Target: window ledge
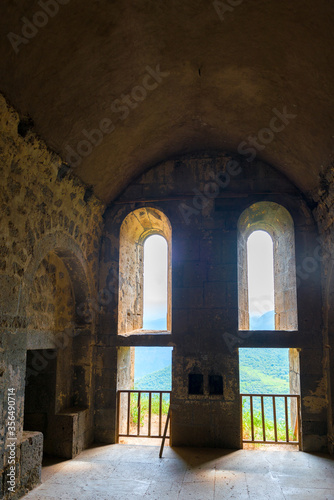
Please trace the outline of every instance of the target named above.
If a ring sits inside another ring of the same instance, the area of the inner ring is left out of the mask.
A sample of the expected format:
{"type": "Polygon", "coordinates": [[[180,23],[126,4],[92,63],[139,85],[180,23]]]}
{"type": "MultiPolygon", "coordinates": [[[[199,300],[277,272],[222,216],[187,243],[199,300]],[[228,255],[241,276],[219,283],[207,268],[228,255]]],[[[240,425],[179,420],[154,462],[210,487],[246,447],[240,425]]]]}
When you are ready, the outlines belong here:
{"type": "Polygon", "coordinates": [[[152,330],[138,329],[125,333],[121,333],[117,335],[124,337],[128,337],[134,335],[166,335],[171,334],[171,331],[165,330],[152,330]]]}

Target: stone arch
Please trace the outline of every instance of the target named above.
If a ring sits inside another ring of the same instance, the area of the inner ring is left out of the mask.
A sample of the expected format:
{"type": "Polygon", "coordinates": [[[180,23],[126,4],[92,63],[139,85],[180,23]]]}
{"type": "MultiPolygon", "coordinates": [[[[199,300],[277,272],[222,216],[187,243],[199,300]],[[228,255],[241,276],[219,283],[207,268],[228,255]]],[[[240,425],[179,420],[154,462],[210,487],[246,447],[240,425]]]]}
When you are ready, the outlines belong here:
{"type": "Polygon", "coordinates": [[[296,272],[294,226],[293,219],[286,208],[274,202],[263,201],[255,203],[242,212],[238,222],[238,293],[239,315],[239,330],[249,330],[248,294],[247,241],[250,234],[257,230],[262,230],[267,232],[273,240],[274,264],[275,330],[298,330],[297,313],[296,272]]]}
{"type": "MultiPolygon", "coordinates": [[[[29,430],[40,430],[44,433],[45,451],[50,454],[71,458],[83,449],[92,441],[93,433],[92,419],[93,375],[92,371],[94,324],[93,318],[89,311],[91,292],[93,288],[93,281],[85,265],[84,257],[79,246],[67,235],[60,233],[52,233],[38,242],[24,278],[20,308],[25,311],[28,318],[27,335],[27,351],[26,397],[35,383],[36,390],[41,376],[50,377],[50,366],[52,372],[53,382],[49,387],[54,397],[47,410],[46,426],[42,429],[37,428],[29,430]],[[43,308],[33,308],[34,304],[44,301],[43,308]]],[[[29,425],[38,424],[38,420],[32,420],[29,425]]]]}
{"type": "Polygon", "coordinates": [[[168,292],[167,330],[171,331],[171,255],[172,250],[171,245],[171,238],[172,232],[171,225],[166,215],[158,209],[150,207],[143,207],[130,212],[124,219],[120,229],[119,290],[118,317],[118,333],[127,333],[141,329],[143,325],[143,253],[144,243],[147,238],[154,234],[158,234],[162,236],[166,239],[168,246],[168,292]]]}
{"type": "Polygon", "coordinates": [[[48,235],[39,241],[34,250],[33,256],[25,273],[21,297],[20,308],[21,315],[24,315],[29,298],[29,292],[38,269],[44,258],[49,254],[53,254],[62,260],[69,274],[71,281],[76,306],[75,309],[75,318],[77,324],[92,323],[92,314],[86,311],[85,304],[89,310],[89,305],[93,289],[93,280],[85,263],[85,258],[80,247],[74,240],[64,233],[57,232],[48,235]]]}

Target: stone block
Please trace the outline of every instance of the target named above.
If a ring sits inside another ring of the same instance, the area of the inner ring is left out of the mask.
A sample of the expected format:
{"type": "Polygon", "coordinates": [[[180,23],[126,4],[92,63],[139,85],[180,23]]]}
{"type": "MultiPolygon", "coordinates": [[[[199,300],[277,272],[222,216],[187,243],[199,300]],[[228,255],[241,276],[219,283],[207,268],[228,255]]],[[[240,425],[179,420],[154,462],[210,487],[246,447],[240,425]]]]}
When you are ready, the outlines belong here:
{"type": "Polygon", "coordinates": [[[48,431],[49,439],[45,443],[45,451],[50,454],[61,457],[68,458],[73,458],[84,449],[87,443],[85,443],[84,437],[91,425],[89,413],[89,409],[69,408],[56,415],[54,415],[50,422],[48,431]]]}
{"type": "Polygon", "coordinates": [[[43,454],[43,434],[39,432],[30,432],[24,431],[22,436],[20,466],[21,464],[21,483],[24,488],[31,489],[41,481],[41,470],[43,454]]]}
{"type": "Polygon", "coordinates": [[[5,275],[0,275],[0,311],[6,311],[6,315],[10,316],[14,316],[17,314],[17,310],[20,287],[20,281],[18,277],[5,275]]]}
{"type": "Polygon", "coordinates": [[[200,259],[201,261],[216,265],[221,263],[221,243],[220,239],[217,234],[211,234],[210,237],[205,238],[200,241],[200,259]]]}
{"type": "Polygon", "coordinates": [[[195,288],[177,288],[173,290],[172,300],[173,304],[173,309],[187,309],[187,308],[191,309],[201,307],[203,306],[203,287],[197,287],[195,288]]]}
{"type": "Polygon", "coordinates": [[[219,282],[209,282],[204,284],[204,301],[205,307],[210,308],[226,308],[228,305],[228,297],[227,293],[226,284],[219,282]]]}
{"type": "Polygon", "coordinates": [[[234,234],[232,238],[230,234],[229,233],[229,237],[224,239],[221,244],[221,263],[226,265],[227,264],[231,264],[235,266],[237,265],[237,234],[235,230],[235,236],[234,234]]]}
{"type": "Polygon", "coordinates": [[[213,447],[232,449],[239,449],[241,444],[239,406],[231,403],[225,403],[221,400],[212,400],[209,402],[203,402],[203,396],[201,401],[200,399],[185,403],[183,400],[175,400],[172,407],[173,417],[171,424],[172,446],[184,446],[213,447]]]}
{"type": "Polygon", "coordinates": [[[185,262],[183,266],[183,285],[185,288],[192,287],[201,287],[207,279],[207,274],[206,263],[200,262],[185,262]]]}
{"type": "Polygon", "coordinates": [[[222,265],[208,265],[208,281],[231,282],[237,282],[237,267],[232,264],[228,265],[228,264],[222,265]]]}
{"type": "Polygon", "coordinates": [[[183,262],[190,261],[198,261],[200,257],[200,243],[199,238],[191,234],[179,234],[178,239],[173,232],[173,261],[183,262]]]}

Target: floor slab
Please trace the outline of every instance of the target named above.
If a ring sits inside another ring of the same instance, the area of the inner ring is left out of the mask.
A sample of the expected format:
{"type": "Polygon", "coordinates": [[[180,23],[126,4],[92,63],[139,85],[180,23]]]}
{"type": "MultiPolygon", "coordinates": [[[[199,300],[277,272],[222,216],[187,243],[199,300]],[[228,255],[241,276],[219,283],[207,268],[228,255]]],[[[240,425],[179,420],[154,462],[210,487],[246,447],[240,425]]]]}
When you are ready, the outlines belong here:
{"type": "Polygon", "coordinates": [[[220,500],[224,499],[253,500],[334,500],[334,459],[328,455],[312,454],[299,452],[260,450],[230,450],[183,448],[165,448],[163,458],[159,460],[159,446],[119,445],[95,446],[83,452],[73,460],[48,462],[43,468],[42,475],[42,484],[23,498],[27,500],[92,500],[126,500],[139,499],[162,500],[166,499],[181,500],[220,500]]]}

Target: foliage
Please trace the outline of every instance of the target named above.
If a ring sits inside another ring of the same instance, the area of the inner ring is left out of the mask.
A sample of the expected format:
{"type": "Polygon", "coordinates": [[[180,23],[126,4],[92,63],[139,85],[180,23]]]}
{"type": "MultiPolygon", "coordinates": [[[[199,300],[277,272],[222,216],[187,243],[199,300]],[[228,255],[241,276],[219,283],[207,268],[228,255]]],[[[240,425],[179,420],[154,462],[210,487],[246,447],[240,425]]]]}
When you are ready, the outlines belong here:
{"type": "MultiPolygon", "coordinates": [[[[259,349],[241,348],[239,352],[240,366],[240,393],[289,394],[289,366],[288,349],[275,349],[263,348],[259,349]]],[[[171,390],[171,364],[162,369],[153,372],[135,381],[135,390],[171,390]]],[[[278,426],[278,434],[280,440],[285,439],[285,407],[284,398],[276,399],[276,411],[278,426]]],[[[274,431],[272,399],[267,397],[264,402],[265,410],[267,439],[274,440],[274,431]]],[[[254,400],[255,435],[257,440],[262,440],[262,422],[260,398],[254,400]]],[[[243,401],[243,415],[245,439],[250,438],[250,422],[249,399],[247,403],[243,401]]],[[[131,417],[133,424],[138,423],[137,393],[131,396],[131,417]]],[[[141,425],[143,425],[145,416],[148,412],[148,394],[142,395],[141,404],[141,425]]],[[[158,395],[152,395],[152,415],[159,415],[159,404],[158,395]]],[[[159,366],[159,353],[157,350],[151,362],[155,366],[159,366]]],[[[169,397],[163,401],[163,415],[167,414],[169,403],[169,397]]],[[[290,416],[290,404],[287,412],[290,416]]],[[[293,432],[290,428],[291,440],[293,432]]],[[[163,355],[167,353],[160,351],[163,355]]]]}
{"type": "Polygon", "coordinates": [[[240,393],[285,394],[289,394],[289,366],[288,349],[282,349],[260,348],[258,349],[246,348],[239,349],[240,371],[240,393]]]}
{"type": "MultiPolygon", "coordinates": [[[[257,349],[247,348],[239,349],[240,369],[240,393],[277,394],[289,394],[289,364],[288,349],[281,349],[261,348],[257,349]]],[[[285,418],[285,405],[283,397],[276,400],[276,412],[278,421],[285,418]]],[[[265,414],[267,418],[273,419],[272,401],[270,397],[265,399],[265,414]]],[[[259,412],[261,408],[260,403],[260,398],[254,400],[254,411],[259,412]]]]}
{"type": "MultiPolygon", "coordinates": [[[[140,426],[142,427],[144,423],[144,418],[149,412],[149,395],[142,392],[140,402],[140,426]]],[[[138,393],[132,393],[130,401],[130,410],[131,420],[134,424],[138,424],[138,393]]],[[[160,402],[159,394],[152,394],[151,401],[151,411],[152,415],[159,415],[160,407],[160,402]]],[[[169,407],[170,399],[169,393],[162,396],[162,415],[167,415],[169,407]]]]}
{"type": "MultiPolygon", "coordinates": [[[[242,410],[243,416],[243,440],[251,440],[251,416],[250,411],[247,407],[246,399],[249,398],[243,398],[242,410]]],[[[255,440],[259,441],[263,441],[262,420],[262,415],[261,411],[253,410],[254,436],[255,440]]],[[[265,420],[265,428],[266,440],[270,441],[275,441],[274,426],[274,421],[267,417],[265,420]]],[[[284,418],[277,418],[277,437],[279,441],[286,441],[286,424],[284,418]]],[[[290,422],[289,429],[289,441],[296,441],[297,439],[293,427],[290,422]]],[[[265,413],[266,416],[266,410],[265,413]]]]}
{"type": "Polygon", "coordinates": [[[135,383],[135,389],[142,390],[152,390],[171,391],[171,365],[170,365],[162,369],[149,374],[139,379],[135,383]]]}

